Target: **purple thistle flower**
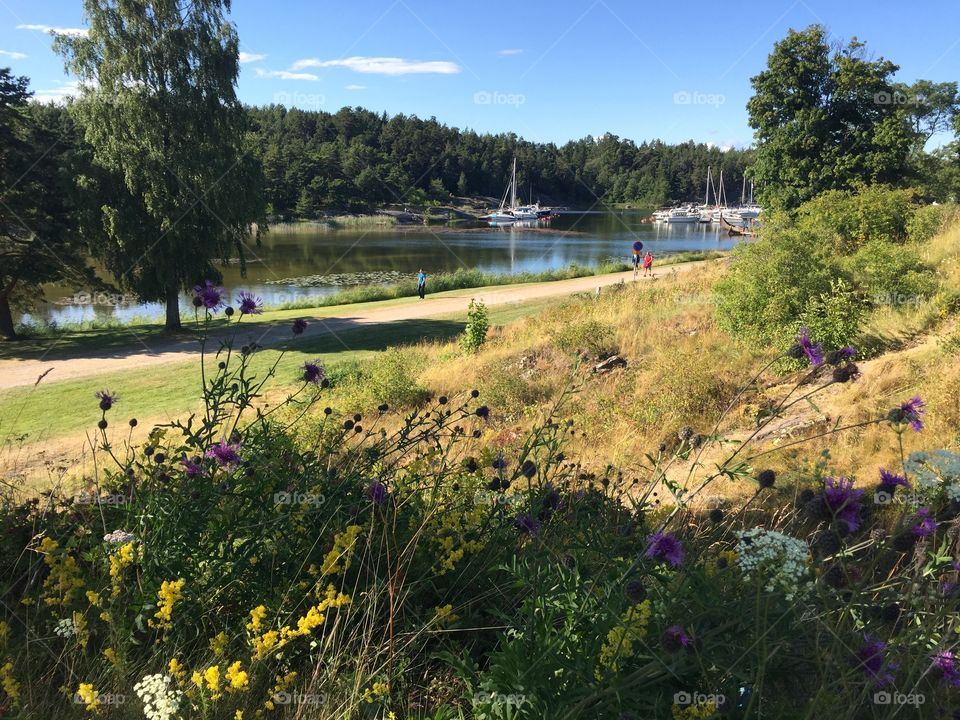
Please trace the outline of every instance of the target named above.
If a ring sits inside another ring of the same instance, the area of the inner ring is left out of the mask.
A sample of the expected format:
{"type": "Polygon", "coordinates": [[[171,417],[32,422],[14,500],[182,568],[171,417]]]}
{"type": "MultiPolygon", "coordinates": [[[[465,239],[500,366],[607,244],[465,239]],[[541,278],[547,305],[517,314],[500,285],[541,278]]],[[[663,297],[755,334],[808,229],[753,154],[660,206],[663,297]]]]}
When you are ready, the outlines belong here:
{"type": "Polygon", "coordinates": [[[195,300],[199,301],[199,305],[214,313],[218,312],[224,305],[223,297],[225,293],[224,287],[214,285],[211,281],[206,280],[203,285],[196,285],[194,289],[195,293],[195,300]]]}
{"type": "Polygon", "coordinates": [[[881,468],[879,472],[880,474],[880,484],[879,489],[884,492],[893,495],[898,486],[907,489],[911,487],[906,477],[892,473],[885,469],[881,468]]]}
{"type": "Polygon", "coordinates": [[[181,460],[181,464],[185,467],[185,473],[188,478],[194,478],[201,477],[205,474],[204,469],[199,463],[197,458],[189,459],[184,455],[181,460]]]}
{"type": "Polygon", "coordinates": [[[676,652],[682,649],[688,649],[692,648],[693,642],[692,638],[687,634],[681,626],[677,625],[673,625],[666,629],[661,640],[664,647],[669,651],[676,652]]]}
{"type": "Polygon", "coordinates": [[[860,489],[854,489],[852,480],[841,477],[836,479],[827,477],[825,481],[825,486],[823,494],[824,502],[836,519],[846,524],[849,531],[853,532],[860,528],[861,497],[864,491],[860,489]]]}
{"type": "Polygon", "coordinates": [[[897,669],[898,665],[887,661],[885,655],[887,648],[887,643],[877,640],[873,640],[869,635],[864,634],[864,643],[857,655],[860,666],[863,670],[873,681],[874,686],[878,688],[886,686],[893,682],[894,678],[893,672],[897,669]]]}
{"type": "Polygon", "coordinates": [[[303,366],[303,375],[302,375],[304,382],[318,385],[326,377],[323,367],[319,364],[319,360],[315,360],[311,362],[305,362],[303,366]]]}
{"type": "Polygon", "coordinates": [[[934,533],[938,525],[937,521],[930,515],[930,509],[926,507],[920,507],[916,514],[919,522],[911,528],[911,532],[918,537],[926,537],[934,533]]]}
{"type": "Polygon", "coordinates": [[[824,363],[824,357],[822,345],[813,343],[809,334],[809,328],[805,327],[801,327],[796,339],[797,344],[812,366],[818,366],[824,363]]]}
{"type": "Polygon", "coordinates": [[[241,315],[246,314],[262,314],[263,310],[262,305],[263,303],[261,298],[248,291],[241,291],[238,295],[236,299],[241,315]]]}
{"type": "Polygon", "coordinates": [[[522,532],[532,535],[534,535],[539,531],[543,524],[537,519],[528,513],[520,513],[515,519],[514,524],[516,528],[522,532]]]}
{"type": "Polygon", "coordinates": [[[684,551],[681,542],[672,534],[658,531],[647,537],[648,547],[645,553],[646,557],[665,561],[675,568],[682,564],[684,557],[684,551]]]}
{"type": "Polygon", "coordinates": [[[505,470],[508,466],[508,462],[504,456],[502,452],[497,454],[497,456],[492,462],[492,468],[496,470],[501,472],[505,470]]]}
{"type": "Polygon", "coordinates": [[[100,390],[95,393],[95,397],[100,400],[99,406],[101,410],[105,412],[111,409],[113,405],[119,398],[118,394],[105,390],[100,390]]]}
{"type": "Polygon", "coordinates": [[[291,328],[293,334],[297,336],[302,335],[308,325],[307,321],[301,318],[298,318],[293,321],[291,328]]]}
{"type": "Polygon", "coordinates": [[[958,670],[954,653],[948,650],[940,650],[931,657],[932,661],[933,667],[941,672],[943,681],[960,689],[960,670],[958,670]]]}
{"type": "Polygon", "coordinates": [[[915,396],[901,405],[899,409],[902,415],[903,422],[908,422],[915,432],[920,432],[923,428],[922,416],[926,413],[926,407],[924,402],[919,396],[915,396]]]}
{"type": "Polygon", "coordinates": [[[386,502],[387,496],[387,487],[378,481],[371,481],[366,488],[366,492],[370,500],[377,504],[382,504],[386,502]]]}
{"type": "Polygon", "coordinates": [[[222,441],[210,447],[205,453],[205,457],[214,459],[221,467],[229,468],[239,464],[241,460],[238,452],[240,448],[238,443],[228,443],[225,441],[222,441]]]}

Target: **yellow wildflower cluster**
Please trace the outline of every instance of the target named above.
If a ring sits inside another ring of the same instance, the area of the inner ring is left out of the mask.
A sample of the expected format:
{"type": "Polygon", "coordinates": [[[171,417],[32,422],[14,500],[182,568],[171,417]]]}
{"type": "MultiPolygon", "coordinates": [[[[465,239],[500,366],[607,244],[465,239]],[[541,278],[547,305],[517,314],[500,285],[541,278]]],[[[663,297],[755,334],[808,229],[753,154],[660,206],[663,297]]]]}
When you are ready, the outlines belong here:
{"type": "Polygon", "coordinates": [[[672,715],[675,720],[706,720],[713,717],[717,711],[716,703],[708,701],[685,705],[680,705],[674,704],[672,707],[672,715]]]}
{"type": "Polygon", "coordinates": [[[76,611],[72,613],[72,619],[74,630],[74,635],[81,648],[86,648],[89,641],[89,630],[87,622],[83,614],[76,611]]]}
{"type": "MultiPolygon", "coordinates": [[[[209,648],[217,658],[224,656],[228,645],[228,638],[225,632],[222,631],[209,640],[209,648]]],[[[263,610],[264,614],[266,609],[260,606],[263,610]]]]}
{"type": "Polygon", "coordinates": [[[202,690],[206,689],[210,694],[211,699],[219,699],[221,696],[221,674],[219,665],[212,665],[202,672],[196,671],[192,672],[191,680],[196,686],[202,690]]]}
{"type": "Polygon", "coordinates": [[[271,711],[275,709],[275,704],[273,699],[280,693],[285,693],[293,684],[297,678],[297,672],[290,672],[283,676],[277,675],[275,678],[275,683],[268,695],[268,699],[265,701],[264,706],[267,710],[271,711]]]}
{"type": "Polygon", "coordinates": [[[225,677],[228,684],[227,687],[228,691],[241,691],[247,689],[249,685],[249,677],[247,672],[242,669],[240,660],[238,660],[227,667],[225,677]]]}
{"type": "Polygon", "coordinates": [[[434,622],[439,625],[448,625],[460,619],[459,615],[453,612],[452,604],[445,604],[447,605],[435,607],[434,622]]]}
{"type": "Polygon", "coordinates": [[[389,695],[389,685],[385,682],[375,681],[372,685],[364,690],[362,694],[362,698],[366,703],[371,704],[379,699],[389,695]]]}
{"type": "MultiPolygon", "coordinates": [[[[309,608],[306,614],[298,619],[295,628],[288,625],[281,627],[279,631],[274,630],[258,635],[253,635],[251,639],[251,645],[253,649],[253,658],[257,660],[261,659],[273,650],[281,647],[294,638],[310,635],[312,630],[324,623],[326,618],[325,611],[332,608],[338,608],[351,602],[350,596],[338,592],[331,583],[326,590],[324,596],[318,604],[309,608]]],[[[265,610],[262,605],[251,611],[251,622],[246,625],[248,629],[255,632],[261,628],[265,610]]]]}
{"type": "Polygon", "coordinates": [[[172,614],[175,604],[182,599],[185,580],[179,579],[174,581],[163,581],[160,589],[158,592],[158,608],[153,618],[148,621],[149,626],[153,628],[167,629],[171,626],[172,614]]]}
{"type": "Polygon", "coordinates": [[[13,673],[14,667],[12,662],[8,661],[0,667],[0,685],[11,703],[15,705],[18,703],[20,696],[20,686],[13,673]]]}
{"type": "Polygon", "coordinates": [[[98,700],[99,694],[91,683],[80,683],[76,695],[85,705],[86,710],[93,712],[99,710],[98,700]]]}
{"type": "Polygon", "coordinates": [[[38,550],[44,554],[44,562],[49,568],[49,573],[44,582],[43,589],[44,602],[48,605],[68,606],[77,592],[83,588],[84,584],[81,578],[81,571],[75,559],[66,553],[58,553],[59,543],[48,537],[43,537],[38,550]]]}
{"type": "MultiPolygon", "coordinates": [[[[620,659],[632,657],[634,653],[633,642],[647,636],[647,626],[652,613],[650,600],[645,600],[640,603],[629,608],[619,624],[608,632],[607,639],[601,650],[599,665],[604,668],[617,673],[620,659]]],[[[600,669],[595,673],[600,680],[600,669]]]]}
{"type": "Polygon", "coordinates": [[[172,658],[168,664],[168,670],[171,676],[179,682],[183,682],[186,674],[186,671],[183,666],[177,658],[172,658]]]}
{"type": "Polygon", "coordinates": [[[126,568],[133,564],[135,557],[135,550],[133,542],[127,542],[109,556],[110,566],[109,572],[111,579],[111,587],[112,585],[111,597],[114,598],[118,597],[122,589],[122,582],[123,574],[126,568]]]}
{"type": "Polygon", "coordinates": [[[344,571],[349,568],[353,552],[357,539],[363,528],[358,525],[350,525],[341,533],[335,535],[333,547],[325,556],[321,569],[321,574],[325,576],[344,571]]]}
{"type": "Polygon", "coordinates": [[[480,505],[465,512],[449,512],[441,511],[439,515],[440,521],[436,533],[439,544],[439,562],[435,570],[439,575],[443,575],[454,570],[457,564],[466,554],[479,552],[483,548],[483,544],[476,540],[467,540],[466,535],[474,528],[479,527],[483,520],[486,509],[480,505]]]}

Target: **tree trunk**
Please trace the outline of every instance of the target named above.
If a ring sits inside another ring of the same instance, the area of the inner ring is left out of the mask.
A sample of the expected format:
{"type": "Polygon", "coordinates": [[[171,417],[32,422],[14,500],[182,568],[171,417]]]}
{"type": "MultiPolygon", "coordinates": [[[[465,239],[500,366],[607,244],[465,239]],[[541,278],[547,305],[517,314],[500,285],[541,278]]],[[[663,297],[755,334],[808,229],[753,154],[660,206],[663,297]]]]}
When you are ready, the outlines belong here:
{"type": "Polygon", "coordinates": [[[5,293],[0,296],[0,336],[7,340],[14,340],[18,337],[15,331],[14,322],[9,302],[9,298],[5,293]]]}
{"type": "Polygon", "coordinates": [[[178,331],[182,329],[179,308],[179,288],[175,285],[172,287],[168,287],[166,293],[166,311],[165,330],[170,331],[178,331]]]}

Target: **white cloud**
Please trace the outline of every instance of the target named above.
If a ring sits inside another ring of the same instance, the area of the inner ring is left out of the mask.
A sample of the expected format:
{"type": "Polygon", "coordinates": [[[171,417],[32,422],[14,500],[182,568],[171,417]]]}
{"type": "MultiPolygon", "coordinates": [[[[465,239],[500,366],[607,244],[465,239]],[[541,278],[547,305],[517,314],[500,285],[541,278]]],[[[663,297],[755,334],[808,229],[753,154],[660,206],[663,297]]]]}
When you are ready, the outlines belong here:
{"type": "Polygon", "coordinates": [[[307,68],[344,67],[359,73],[395,76],[409,74],[455,74],[460,72],[461,68],[455,63],[447,61],[420,61],[394,57],[377,57],[356,56],[335,60],[322,60],[315,58],[302,59],[295,62],[291,70],[301,70],[307,68]]]}
{"type": "Polygon", "coordinates": [[[44,32],[42,33],[79,37],[86,37],[89,33],[88,29],[82,28],[56,27],[42,24],[18,24],[16,29],[44,32]]]}
{"type": "Polygon", "coordinates": [[[79,96],[80,90],[80,83],[77,81],[67,81],[55,88],[35,91],[32,97],[32,100],[43,103],[63,103],[67,98],[79,96]]]}
{"type": "Polygon", "coordinates": [[[362,85],[354,84],[350,84],[345,86],[345,90],[357,91],[366,89],[366,86],[362,85]]]}
{"type": "Polygon", "coordinates": [[[262,68],[256,68],[256,75],[259,77],[286,80],[318,81],[320,79],[317,75],[309,73],[301,73],[278,70],[266,70],[262,68]]]}
{"type": "Polygon", "coordinates": [[[497,51],[497,55],[504,56],[510,56],[522,54],[523,50],[521,49],[511,48],[509,49],[502,49],[497,51]]]}
{"type": "Polygon", "coordinates": [[[20,60],[25,59],[29,56],[23,53],[11,51],[0,50],[0,56],[9,58],[15,60],[20,60]]]}
{"type": "Polygon", "coordinates": [[[241,64],[246,63],[256,62],[264,59],[268,56],[264,54],[249,53],[240,51],[239,54],[239,61],[241,64]]]}

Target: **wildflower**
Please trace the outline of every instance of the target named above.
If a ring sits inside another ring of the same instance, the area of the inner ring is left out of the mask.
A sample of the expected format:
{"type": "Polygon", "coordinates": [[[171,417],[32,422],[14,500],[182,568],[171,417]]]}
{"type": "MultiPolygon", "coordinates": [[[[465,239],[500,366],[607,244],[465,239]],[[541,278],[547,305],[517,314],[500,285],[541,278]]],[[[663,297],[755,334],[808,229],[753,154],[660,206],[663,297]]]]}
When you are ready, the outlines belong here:
{"type": "Polygon", "coordinates": [[[661,643],[668,652],[677,652],[682,649],[687,649],[689,650],[693,648],[693,639],[678,625],[673,625],[666,630],[661,638],[661,643]]]}
{"type": "Polygon", "coordinates": [[[931,517],[929,508],[925,507],[920,507],[917,511],[917,518],[919,522],[911,528],[911,532],[918,537],[926,537],[934,533],[938,525],[935,519],[931,517]]]}
{"type": "Polygon", "coordinates": [[[136,537],[132,534],[118,529],[109,533],[103,537],[104,542],[110,544],[126,544],[131,542],[136,537]]]}
{"type": "Polygon", "coordinates": [[[684,551],[681,542],[672,534],[658,531],[647,537],[648,547],[645,553],[645,557],[666,561],[672,566],[676,568],[682,564],[684,556],[684,551]]]}
{"type": "Polygon", "coordinates": [[[897,408],[892,409],[888,414],[888,419],[896,425],[909,424],[912,429],[916,432],[920,432],[923,428],[922,416],[926,413],[926,407],[924,402],[918,395],[904,402],[897,408]]]}
{"type": "Polygon", "coordinates": [[[250,611],[250,621],[245,627],[252,632],[257,632],[261,629],[262,621],[265,616],[267,611],[265,605],[260,605],[250,611]]]}
{"type": "Polygon", "coordinates": [[[367,487],[366,492],[370,500],[376,504],[383,504],[387,498],[387,490],[385,486],[378,481],[372,481],[367,487]]]}
{"type": "Polygon", "coordinates": [[[527,513],[520,513],[515,519],[514,524],[517,529],[526,534],[535,535],[542,528],[542,523],[536,518],[527,513]]]}
{"type": "Polygon", "coordinates": [[[846,361],[856,357],[857,351],[853,346],[845,346],[847,347],[832,351],[825,356],[825,362],[830,365],[835,366],[840,366],[846,361]]]}
{"type": "Polygon", "coordinates": [[[909,489],[910,485],[906,477],[892,473],[885,469],[881,468],[879,472],[880,478],[879,491],[883,492],[891,496],[895,493],[897,487],[902,487],[909,489]]]}
{"type": "Polygon", "coordinates": [[[459,620],[459,616],[453,612],[453,608],[451,604],[445,604],[447,605],[435,607],[434,621],[439,625],[448,625],[459,620]]]}
{"type": "Polygon", "coordinates": [[[147,720],[172,720],[177,716],[183,693],[173,687],[173,678],[167,675],[159,674],[153,674],[143,677],[134,687],[134,691],[143,703],[144,707],[144,714],[147,720]]]}
{"type": "Polygon", "coordinates": [[[20,685],[13,675],[13,671],[14,667],[12,662],[8,661],[0,667],[0,685],[8,698],[12,705],[17,706],[20,696],[20,685]]]}
{"type": "Polygon", "coordinates": [[[247,673],[241,669],[241,663],[239,660],[228,666],[225,675],[226,680],[229,684],[228,689],[232,691],[238,691],[245,690],[249,685],[249,677],[247,673]]]}
{"type": "Polygon", "coordinates": [[[532,461],[528,459],[524,461],[521,465],[521,472],[525,477],[530,478],[536,475],[537,469],[536,464],[532,461]]]}
{"type": "MultiPolygon", "coordinates": [[[[210,649],[216,657],[222,657],[225,653],[229,641],[225,632],[222,631],[209,640],[209,646],[210,649]]],[[[256,609],[264,614],[266,613],[265,607],[261,605],[256,609]]]]}
{"type": "Polygon", "coordinates": [[[133,564],[134,560],[134,546],[133,542],[127,542],[109,555],[110,569],[109,571],[111,579],[112,589],[111,598],[117,598],[122,590],[122,577],[126,568],[133,564]]]}
{"type": "Polygon", "coordinates": [[[185,678],[186,672],[180,662],[177,658],[172,658],[168,664],[168,670],[171,676],[181,681],[185,678]]]}
{"type": "Polygon", "coordinates": [[[261,298],[248,291],[241,291],[236,299],[241,315],[248,314],[254,315],[258,314],[262,314],[263,310],[262,306],[263,302],[261,298]]]}
{"type": "Polygon", "coordinates": [[[809,334],[809,329],[805,326],[800,328],[799,332],[796,338],[796,344],[788,354],[792,357],[798,358],[805,357],[812,366],[818,366],[824,363],[824,358],[822,345],[813,343],[809,334]]]}
{"type": "Polygon", "coordinates": [[[853,363],[847,363],[847,364],[834,368],[832,375],[833,382],[841,384],[857,379],[860,375],[859,367],[853,363]]]}
{"type": "Polygon", "coordinates": [[[628,581],[624,587],[624,592],[626,596],[634,605],[639,603],[646,599],[647,591],[642,581],[636,579],[628,581]]]}
{"type": "Polygon", "coordinates": [[[162,629],[168,629],[171,625],[172,613],[175,606],[183,597],[183,589],[185,582],[182,578],[174,581],[163,581],[158,592],[158,597],[157,610],[153,618],[148,621],[150,627],[162,629]]]}
{"type": "Polygon", "coordinates": [[[476,416],[484,420],[488,420],[490,412],[488,407],[485,405],[480,405],[475,411],[476,416]]]}
{"type": "Polygon", "coordinates": [[[188,459],[184,454],[181,459],[181,463],[184,467],[184,471],[186,476],[191,479],[201,477],[205,474],[203,466],[200,464],[198,456],[188,459]]]}
{"type": "Polygon", "coordinates": [[[502,453],[498,453],[497,457],[492,461],[491,467],[496,470],[501,471],[505,470],[508,465],[508,463],[506,459],[502,453]]]}
{"type": "Polygon", "coordinates": [[[678,432],[678,439],[682,442],[686,442],[692,439],[695,434],[695,432],[692,427],[688,426],[683,426],[678,432]]]}
{"type": "Polygon", "coordinates": [[[296,318],[293,322],[291,326],[291,330],[293,335],[297,336],[302,335],[308,325],[307,321],[301,318],[296,318]]]}
{"type": "Polygon", "coordinates": [[[838,521],[843,522],[851,533],[858,530],[860,526],[861,498],[864,490],[858,489],[853,489],[853,481],[842,477],[836,479],[828,477],[825,481],[823,496],[826,507],[838,521]]]}
{"type": "Polygon", "coordinates": [[[860,666],[863,670],[872,680],[875,687],[883,687],[893,682],[894,678],[893,672],[898,668],[897,664],[886,661],[885,654],[887,643],[877,640],[873,640],[870,636],[865,634],[864,643],[857,655],[860,666]]]}
{"type": "Polygon", "coordinates": [[[634,647],[635,642],[643,639],[648,633],[647,627],[652,613],[651,600],[644,600],[630,607],[617,625],[608,632],[606,641],[602,647],[599,659],[599,666],[595,673],[597,678],[601,679],[600,668],[605,668],[612,672],[617,672],[619,668],[619,661],[633,656],[635,652],[634,647]]]}
{"type": "Polygon", "coordinates": [[[77,691],[75,695],[75,700],[79,703],[85,704],[86,711],[94,712],[98,710],[99,693],[95,689],[92,683],[80,683],[77,691]]]}
{"type": "Polygon", "coordinates": [[[776,472],[770,469],[766,469],[757,474],[757,482],[761,488],[769,488],[774,485],[776,477],[776,472]]]}
{"type": "Polygon", "coordinates": [[[749,580],[756,574],[765,582],[764,588],[768,593],[778,589],[783,592],[787,600],[792,600],[795,595],[808,586],[804,581],[808,571],[809,548],[803,541],[778,532],[756,527],[740,533],[736,557],[737,565],[744,575],[744,580],[749,580]]]}
{"type": "Polygon", "coordinates": [[[230,468],[241,463],[241,458],[239,454],[239,443],[227,443],[224,439],[218,443],[210,447],[205,453],[205,457],[213,459],[222,467],[230,468]]]}
{"type": "Polygon", "coordinates": [[[933,655],[932,659],[933,667],[939,671],[944,682],[957,688],[960,688],[960,670],[957,666],[955,654],[948,650],[941,650],[933,655]]]}
{"type": "Polygon", "coordinates": [[[202,677],[208,688],[211,693],[211,697],[215,699],[220,696],[221,673],[218,665],[212,665],[203,672],[202,677]]]}
{"type": "Polygon", "coordinates": [[[322,575],[331,575],[348,569],[350,565],[353,551],[359,535],[363,529],[361,525],[350,525],[341,533],[335,535],[333,547],[325,556],[321,571],[322,575]]]}
{"type": "Polygon", "coordinates": [[[214,285],[211,281],[206,280],[203,285],[196,285],[194,289],[195,294],[194,305],[197,307],[203,307],[207,310],[214,313],[218,312],[224,305],[223,297],[225,293],[224,287],[214,285]]]}
{"type": "Polygon", "coordinates": [[[713,508],[709,513],[709,518],[712,522],[717,523],[722,522],[725,516],[724,511],[720,508],[713,508]]]}
{"type": "Polygon", "coordinates": [[[97,399],[99,399],[99,406],[101,410],[105,412],[111,409],[113,405],[119,398],[118,394],[105,390],[100,390],[94,394],[97,399]]]}
{"type": "Polygon", "coordinates": [[[302,377],[304,382],[317,385],[326,378],[324,368],[319,364],[319,360],[315,360],[311,362],[305,362],[303,366],[303,373],[302,377]]]}

